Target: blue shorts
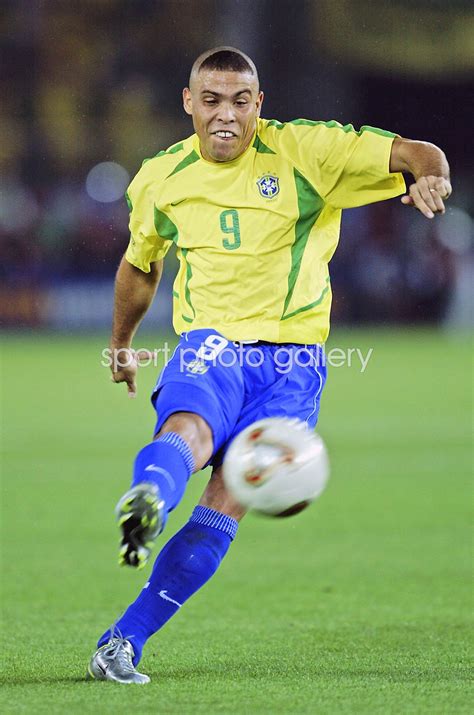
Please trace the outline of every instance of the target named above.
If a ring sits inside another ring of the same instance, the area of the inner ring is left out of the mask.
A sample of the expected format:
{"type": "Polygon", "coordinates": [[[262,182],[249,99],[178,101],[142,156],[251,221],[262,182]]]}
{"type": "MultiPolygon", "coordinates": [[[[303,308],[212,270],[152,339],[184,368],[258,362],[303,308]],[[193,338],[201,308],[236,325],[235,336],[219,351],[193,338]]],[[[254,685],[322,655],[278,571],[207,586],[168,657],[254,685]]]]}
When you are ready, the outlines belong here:
{"type": "Polygon", "coordinates": [[[200,329],[183,334],[173,356],[164,368],[152,395],[152,401],[157,413],[156,434],[171,414],[182,411],[196,413],[206,421],[212,430],[214,449],[210,464],[217,466],[222,463],[226,451],[233,438],[247,426],[260,419],[268,417],[297,417],[314,429],[318,418],[320,399],[326,378],[326,367],[322,345],[282,344],[261,342],[249,343],[233,343],[212,329],[200,329]]]}

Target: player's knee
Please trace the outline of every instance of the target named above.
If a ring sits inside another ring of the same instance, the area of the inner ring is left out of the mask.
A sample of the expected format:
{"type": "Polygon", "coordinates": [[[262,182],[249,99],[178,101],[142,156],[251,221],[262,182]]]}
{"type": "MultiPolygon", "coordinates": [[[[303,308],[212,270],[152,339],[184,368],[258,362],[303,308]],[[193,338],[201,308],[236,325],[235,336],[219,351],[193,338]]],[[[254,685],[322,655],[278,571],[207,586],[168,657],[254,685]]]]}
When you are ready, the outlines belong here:
{"type": "Polygon", "coordinates": [[[227,489],[224,482],[222,474],[222,467],[218,467],[213,473],[199,502],[200,505],[205,506],[240,521],[247,512],[233,497],[227,489]]]}
{"type": "Polygon", "coordinates": [[[213,445],[212,432],[209,426],[205,420],[197,414],[184,412],[179,412],[171,415],[164,424],[156,437],[161,436],[166,433],[174,432],[180,435],[186,442],[189,446],[193,454],[196,471],[200,469],[207,463],[211,456],[213,451],[213,445]]]}

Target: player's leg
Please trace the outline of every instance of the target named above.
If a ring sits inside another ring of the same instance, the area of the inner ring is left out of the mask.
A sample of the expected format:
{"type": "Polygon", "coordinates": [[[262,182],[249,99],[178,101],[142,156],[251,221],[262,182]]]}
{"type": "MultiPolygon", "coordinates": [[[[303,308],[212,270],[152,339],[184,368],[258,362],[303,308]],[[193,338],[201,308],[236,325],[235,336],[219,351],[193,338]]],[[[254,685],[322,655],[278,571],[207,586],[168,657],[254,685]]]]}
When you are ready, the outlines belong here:
{"type": "Polygon", "coordinates": [[[237,420],[244,395],[243,380],[234,345],[213,331],[206,329],[193,331],[183,336],[173,356],[164,369],[152,396],[152,401],[157,413],[157,420],[154,440],[143,448],[136,457],[131,487],[119,501],[116,511],[122,534],[120,562],[135,567],[142,567],[149,558],[154,539],[163,530],[168,512],[175,508],[182,497],[190,475],[206,464],[215,450],[227,439],[237,420]],[[222,362],[216,358],[229,350],[231,361],[222,362]]]}
{"type": "MultiPolygon", "coordinates": [[[[135,653],[133,663],[138,663],[144,643],[157,630],[179,609],[181,605],[215,573],[234,536],[244,512],[228,493],[222,479],[222,469],[216,469],[189,522],[170,541],[158,556],[150,580],[136,600],[117,623],[125,638],[122,642],[135,653]]],[[[218,452],[214,459],[221,460],[232,438],[253,421],[267,416],[293,416],[306,421],[309,427],[315,427],[321,394],[325,380],[325,364],[320,365],[321,349],[317,346],[296,346],[287,347],[288,356],[277,355],[278,345],[264,348],[265,361],[261,370],[246,369],[247,394],[251,396],[239,411],[240,417],[224,443],[217,442],[218,452]]],[[[134,669],[130,656],[130,666],[138,678],[142,677],[134,669]]],[[[112,635],[109,631],[102,637],[106,640],[112,635]]],[[[90,667],[98,657],[100,651],[94,657],[90,667]]]]}
{"type": "Polygon", "coordinates": [[[149,579],[136,600],[127,609],[111,630],[105,632],[98,642],[99,648],[91,660],[89,671],[94,678],[116,680],[120,682],[148,682],[147,677],[134,670],[139,661],[146,641],[164,625],[196,591],[200,589],[215,573],[235,536],[239,522],[246,512],[226,490],[222,476],[222,466],[214,470],[198,505],[194,510],[188,523],[170,539],[158,556],[149,579]],[[128,668],[124,668],[124,662],[128,662],[128,668]]]}
{"type": "Polygon", "coordinates": [[[145,446],[138,454],[135,461],[131,487],[118,502],[116,509],[117,518],[122,532],[120,556],[120,563],[141,567],[148,560],[154,539],[164,528],[168,513],[175,508],[183,496],[187,482],[192,473],[201,469],[211,457],[213,448],[212,430],[202,416],[189,412],[177,412],[168,417],[151,443],[145,446]]]}
{"type": "Polygon", "coordinates": [[[247,511],[238,503],[227,489],[224,482],[223,475],[223,467],[221,465],[213,470],[211,477],[201,498],[198,505],[203,507],[226,515],[232,518],[239,523],[247,511]]]}
{"type": "MultiPolygon", "coordinates": [[[[179,501],[191,472],[203,466],[214,452],[227,441],[236,423],[244,397],[243,377],[237,359],[229,365],[215,360],[217,349],[235,351],[233,345],[209,329],[188,333],[181,341],[182,352],[177,350],[163,372],[154,393],[153,401],[158,417],[155,440],[138,454],[135,465],[132,490],[156,490],[156,497],[173,508],[179,501]]],[[[222,488],[221,479],[215,472],[203,497],[204,501],[196,507],[189,521],[165,546],[157,558],[149,582],[112,629],[102,635],[88,671],[94,678],[115,680],[121,682],[148,682],[148,678],[136,672],[134,665],[139,661],[144,642],[177,611],[182,603],[210,578],[218,567],[236,533],[238,521],[244,514],[222,488]]],[[[132,518],[120,513],[120,518],[126,516],[122,527],[125,531],[132,518]]],[[[139,509],[138,532],[144,532],[139,509]]],[[[125,511],[129,506],[126,497],[122,502],[125,511]]],[[[165,504],[159,507],[165,515],[165,504]]],[[[146,514],[148,526],[151,521],[146,514]]]]}

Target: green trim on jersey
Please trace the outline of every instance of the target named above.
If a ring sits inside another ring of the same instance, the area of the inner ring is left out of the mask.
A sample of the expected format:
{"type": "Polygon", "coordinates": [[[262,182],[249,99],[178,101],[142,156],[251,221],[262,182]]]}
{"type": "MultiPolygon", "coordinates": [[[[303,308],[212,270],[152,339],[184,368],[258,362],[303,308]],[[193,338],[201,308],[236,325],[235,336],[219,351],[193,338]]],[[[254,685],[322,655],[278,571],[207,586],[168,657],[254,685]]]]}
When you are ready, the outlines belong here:
{"type": "Polygon", "coordinates": [[[153,159],[161,157],[167,155],[171,155],[183,150],[184,148],[184,141],[174,145],[166,150],[162,150],[152,157],[145,158],[142,163],[142,166],[149,161],[153,159]]]}
{"type": "Polygon", "coordinates": [[[328,276],[326,280],[326,285],[322,292],[317,300],[290,313],[281,318],[281,320],[286,320],[293,317],[298,314],[305,311],[309,310],[315,307],[321,303],[328,292],[330,287],[329,283],[330,277],[328,276]]]}
{"type": "Polygon", "coordinates": [[[278,130],[282,130],[285,126],[285,124],[277,120],[271,120],[267,121],[267,127],[271,126],[276,128],[278,130]]]}
{"type": "Polygon", "coordinates": [[[293,294],[298,276],[300,271],[302,258],[310,233],[320,214],[324,206],[324,201],[316,190],[304,176],[295,168],[293,172],[296,187],[299,215],[295,225],[295,240],[291,248],[291,267],[288,279],[288,289],[282,313],[281,320],[285,319],[285,315],[293,294]]]}
{"type": "Polygon", "coordinates": [[[125,192],[124,196],[128,207],[128,208],[130,215],[133,209],[133,206],[130,198],[128,192],[125,192]]]}
{"type": "Polygon", "coordinates": [[[335,120],[325,121],[318,121],[303,119],[296,119],[285,123],[282,123],[276,120],[270,120],[267,124],[267,126],[273,126],[278,130],[283,129],[286,125],[305,126],[324,126],[328,128],[335,128],[340,129],[346,133],[350,133],[352,132],[360,136],[365,130],[388,138],[394,138],[398,136],[396,133],[390,132],[379,128],[366,125],[362,126],[357,132],[352,124],[341,125],[341,124],[335,120]]]}
{"type": "Polygon", "coordinates": [[[169,178],[174,175],[178,173],[192,164],[199,160],[200,158],[197,152],[193,149],[186,157],[184,157],[181,161],[166,178],[169,178]]]}
{"type": "Polygon", "coordinates": [[[367,131],[377,134],[384,137],[391,138],[395,138],[399,136],[398,134],[385,130],[376,127],[372,127],[367,125],[363,125],[359,130],[358,135],[362,134],[362,132],[367,131]]]}
{"type": "Polygon", "coordinates": [[[193,318],[190,318],[182,314],[183,319],[187,322],[191,322],[192,323],[196,315],[194,307],[192,303],[190,290],[189,287],[189,283],[192,277],[192,268],[190,264],[187,259],[187,256],[189,249],[183,248],[182,247],[181,251],[186,267],[185,295],[186,300],[193,313],[193,318]]]}
{"type": "Polygon", "coordinates": [[[286,123],[291,125],[300,126],[325,126],[328,128],[335,128],[342,129],[346,133],[352,132],[357,133],[354,128],[352,124],[342,125],[335,120],[325,121],[318,121],[303,119],[295,119],[286,123]]]}
{"type": "Polygon", "coordinates": [[[154,226],[159,236],[164,240],[169,240],[176,244],[177,244],[179,235],[177,227],[165,213],[158,209],[155,204],[154,209],[154,226]]]}
{"type": "MultiPolygon", "coordinates": [[[[186,260],[185,256],[187,252],[187,249],[182,249],[183,255],[186,265],[186,283],[185,292],[187,301],[192,309],[195,316],[194,309],[191,303],[190,293],[188,285],[189,280],[192,276],[192,270],[190,265],[186,260]]],[[[194,318],[190,318],[182,314],[181,316],[183,320],[189,323],[193,322],[194,318]]],[[[180,293],[173,289],[172,292],[173,297],[180,300],[180,293]]]]}
{"type": "Polygon", "coordinates": [[[256,149],[257,153],[276,154],[276,152],[271,149],[271,148],[264,144],[258,135],[256,135],[255,140],[252,146],[256,149]]]}

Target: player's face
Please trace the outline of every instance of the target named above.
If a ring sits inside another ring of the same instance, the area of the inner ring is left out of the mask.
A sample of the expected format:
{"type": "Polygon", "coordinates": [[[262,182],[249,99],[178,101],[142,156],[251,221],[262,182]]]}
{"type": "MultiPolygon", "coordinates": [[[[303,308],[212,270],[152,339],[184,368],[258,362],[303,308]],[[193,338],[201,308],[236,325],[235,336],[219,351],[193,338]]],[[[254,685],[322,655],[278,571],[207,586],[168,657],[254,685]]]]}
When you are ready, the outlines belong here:
{"type": "Polygon", "coordinates": [[[199,138],[202,156],[208,161],[221,162],[231,161],[244,152],[253,137],[263,98],[263,93],[259,92],[257,80],[252,74],[228,71],[203,70],[194,77],[190,88],[183,89],[183,100],[185,111],[192,116],[194,128],[199,138]]]}

